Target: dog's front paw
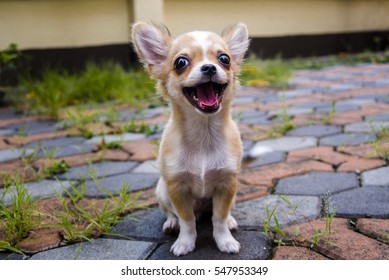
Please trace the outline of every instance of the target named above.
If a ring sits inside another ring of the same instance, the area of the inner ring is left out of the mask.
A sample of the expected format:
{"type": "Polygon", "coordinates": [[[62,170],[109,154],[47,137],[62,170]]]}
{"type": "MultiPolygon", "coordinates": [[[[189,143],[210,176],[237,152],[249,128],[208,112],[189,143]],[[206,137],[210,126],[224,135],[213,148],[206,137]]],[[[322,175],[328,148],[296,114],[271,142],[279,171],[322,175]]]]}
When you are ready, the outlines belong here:
{"type": "Polygon", "coordinates": [[[178,256],[186,255],[187,254],[194,250],[195,246],[195,238],[189,237],[179,237],[174,243],[172,246],[170,251],[175,255],[178,256]]]}
{"type": "Polygon", "coordinates": [[[168,233],[178,232],[179,230],[179,224],[177,219],[175,218],[168,218],[163,225],[163,232],[168,233]]]}
{"type": "Polygon", "coordinates": [[[234,239],[234,238],[231,234],[230,236],[226,236],[219,238],[215,238],[215,240],[220,251],[222,252],[234,254],[239,253],[240,247],[240,243],[234,239]]]}
{"type": "Polygon", "coordinates": [[[230,231],[234,231],[237,230],[238,226],[238,224],[233,216],[229,215],[228,218],[228,227],[230,231]]]}

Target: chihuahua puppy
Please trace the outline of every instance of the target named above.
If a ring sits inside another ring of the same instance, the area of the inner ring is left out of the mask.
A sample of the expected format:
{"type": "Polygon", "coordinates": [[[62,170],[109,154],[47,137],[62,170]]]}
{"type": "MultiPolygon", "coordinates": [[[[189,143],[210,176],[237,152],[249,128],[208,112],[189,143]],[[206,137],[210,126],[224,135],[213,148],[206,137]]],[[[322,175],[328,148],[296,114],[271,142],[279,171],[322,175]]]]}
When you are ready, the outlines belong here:
{"type": "Polygon", "coordinates": [[[246,26],[240,23],[226,28],[220,36],[211,32],[195,31],[173,38],[165,26],[140,22],[133,25],[132,32],[132,42],[141,62],[157,82],[157,87],[162,96],[170,102],[172,112],[163,133],[159,153],[159,165],[161,176],[156,189],[156,193],[161,209],[165,212],[167,219],[163,226],[163,231],[168,232],[179,230],[178,238],[171,247],[171,252],[177,256],[184,255],[194,250],[197,233],[193,200],[202,199],[212,199],[212,212],[213,236],[220,251],[228,253],[238,253],[241,245],[235,240],[230,231],[237,228],[237,223],[230,213],[237,189],[237,175],[240,169],[242,154],[242,147],[239,131],[230,114],[231,103],[239,86],[238,77],[241,63],[249,44],[248,34],[246,26]]]}

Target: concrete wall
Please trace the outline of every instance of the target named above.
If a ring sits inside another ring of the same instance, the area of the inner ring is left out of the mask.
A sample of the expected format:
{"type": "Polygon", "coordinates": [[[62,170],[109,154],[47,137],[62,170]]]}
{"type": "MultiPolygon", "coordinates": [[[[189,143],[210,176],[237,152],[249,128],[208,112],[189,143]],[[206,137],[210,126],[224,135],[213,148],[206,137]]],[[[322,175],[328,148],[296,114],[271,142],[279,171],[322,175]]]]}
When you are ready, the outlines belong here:
{"type": "Polygon", "coordinates": [[[389,1],[381,0],[242,0],[215,0],[211,1],[205,0],[165,0],[164,16],[166,25],[170,28],[173,34],[179,34],[194,29],[206,29],[220,32],[224,26],[235,22],[242,21],[248,25],[251,37],[265,37],[321,34],[379,30],[389,30],[389,1]]]}
{"type": "Polygon", "coordinates": [[[0,0],[0,49],[4,48],[11,42],[16,42],[21,49],[40,48],[75,47],[101,45],[123,43],[128,42],[128,37],[130,17],[129,4],[128,0],[10,0],[4,1],[0,0]]]}
{"type": "Polygon", "coordinates": [[[226,25],[240,21],[247,23],[252,37],[275,37],[297,35],[313,35],[354,32],[389,30],[389,1],[385,0],[0,0],[0,49],[4,48],[11,42],[17,43],[21,49],[59,48],[108,45],[117,44],[127,44],[129,40],[129,26],[131,22],[139,20],[154,20],[164,22],[174,35],[196,29],[211,30],[219,33],[226,25]]]}

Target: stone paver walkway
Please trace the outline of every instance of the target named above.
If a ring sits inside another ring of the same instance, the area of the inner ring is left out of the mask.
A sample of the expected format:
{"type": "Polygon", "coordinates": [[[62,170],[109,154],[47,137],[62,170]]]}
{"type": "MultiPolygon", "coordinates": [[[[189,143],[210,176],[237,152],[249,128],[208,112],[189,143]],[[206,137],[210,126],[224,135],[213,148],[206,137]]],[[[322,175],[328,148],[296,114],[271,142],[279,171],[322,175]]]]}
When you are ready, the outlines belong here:
{"type": "MultiPolygon", "coordinates": [[[[209,214],[199,220],[197,245],[194,252],[178,259],[389,259],[389,65],[366,64],[354,67],[341,66],[318,70],[296,72],[290,83],[290,88],[282,91],[251,87],[242,87],[234,103],[233,112],[240,128],[244,147],[244,157],[236,206],[232,212],[241,227],[234,234],[242,247],[240,254],[232,255],[219,253],[213,240],[209,214]],[[280,121],[285,114],[289,115],[290,122],[280,121]],[[266,235],[266,227],[276,230],[266,235]],[[265,137],[283,131],[275,138],[265,137]]],[[[112,229],[112,233],[95,240],[66,246],[57,232],[37,233],[33,244],[26,242],[19,246],[28,257],[0,252],[0,258],[61,259],[134,259],[177,259],[168,251],[176,236],[163,234],[161,230],[164,217],[156,205],[154,190],[158,177],[155,142],[160,138],[161,128],[155,134],[127,133],[120,135],[96,136],[88,140],[73,131],[47,120],[31,117],[20,117],[6,109],[0,109],[0,185],[6,184],[8,175],[19,173],[33,199],[43,198],[47,203],[60,192],[71,191],[85,183],[85,201],[97,201],[108,197],[101,187],[113,193],[119,191],[124,183],[130,184],[133,192],[141,191],[138,203],[149,207],[132,213],[112,229]],[[64,160],[71,168],[65,173],[42,178],[43,168],[55,160],[64,160]],[[117,149],[100,149],[102,137],[106,144],[120,140],[123,144],[117,149]],[[99,187],[90,177],[91,171],[100,180],[99,187]],[[48,159],[47,150],[56,149],[54,157],[48,159]],[[36,150],[40,147],[32,160],[27,161],[36,150]]],[[[162,128],[168,117],[167,108],[147,109],[140,115],[124,109],[119,112],[123,120],[141,119],[149,126],[157,124],[162,128]]],[[[92,132],[113,132],[112,127],[103,123],[89,127],[92,132]]],[[[2,198],[8,206],[11,202],[12,196],[8,194],[2,198]]]]}

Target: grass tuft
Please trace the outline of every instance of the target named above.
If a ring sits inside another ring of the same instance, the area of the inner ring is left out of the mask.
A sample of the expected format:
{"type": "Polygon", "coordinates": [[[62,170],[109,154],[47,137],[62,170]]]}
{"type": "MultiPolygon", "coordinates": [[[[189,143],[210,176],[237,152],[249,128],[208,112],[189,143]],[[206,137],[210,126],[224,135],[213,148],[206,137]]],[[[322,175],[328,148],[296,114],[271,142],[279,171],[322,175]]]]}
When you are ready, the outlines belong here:
{"type": "Polygon", "coordinates": [[[9,246],[16,244],[24,238],[25,238],[34,224],[34,219],[36,216],[36,203],[32,201],[31,197],[23,183],[16,177],[14,188],[6,188],[0,201],[0,228],[4,233],[6,239],[1,241],[11,244],[9,246]],[[4,197],[8,194],[10,194],[12,198],[10,206],[7,206],[4,201],[4,197]]]}
{"type": "Polygon", "coordinates": [[[160,103],[159,99],[155,98],[155,83],[144,70],[125,70],[118,64],[108,62],[103,64],[88,63],[84,71],[79,74],[70,74],[64,70],[46,69],[43,73],[41,79],[34,81],[30,79],[25,79],[21,82],[27,93],[27,106],[26,110],[38,114],[45,114],[54,119],[59,119],[61,109],[70,106],[85,104],[93,104],[114,101],[131,105],[138,109],[150,106],[158,106],[160,103]]]}

